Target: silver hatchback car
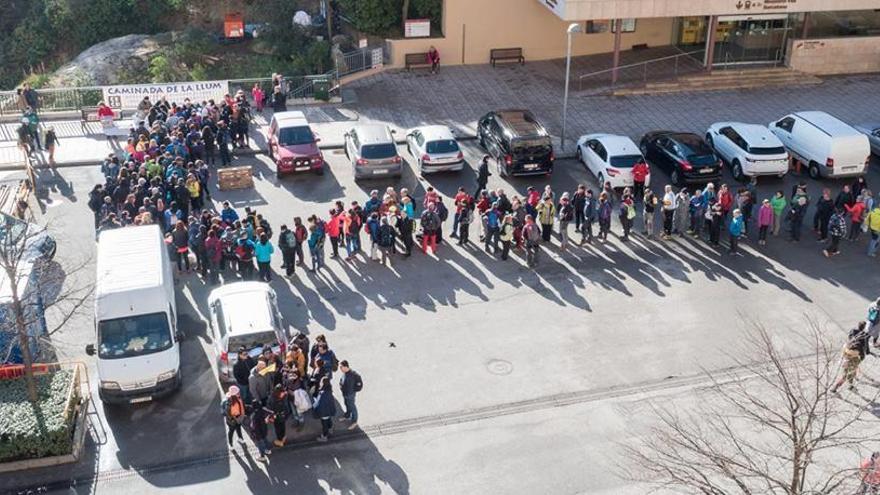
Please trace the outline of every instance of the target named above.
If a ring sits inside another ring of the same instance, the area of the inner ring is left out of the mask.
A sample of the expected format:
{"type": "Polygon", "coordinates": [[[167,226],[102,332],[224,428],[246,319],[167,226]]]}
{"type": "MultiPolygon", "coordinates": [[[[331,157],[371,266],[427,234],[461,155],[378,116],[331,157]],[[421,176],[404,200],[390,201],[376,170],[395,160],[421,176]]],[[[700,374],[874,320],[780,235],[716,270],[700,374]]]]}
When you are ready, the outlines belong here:
{"type": "Polygon", "coordinates": [[[350,131],[345,134],[345,152],[352,164],[355,179],[387,177],[400,177],[402,173],[402,159],[399,155],[393,136],[394,132],[388,126],[380,124],[367,124],[353,127],[350,131]]]}

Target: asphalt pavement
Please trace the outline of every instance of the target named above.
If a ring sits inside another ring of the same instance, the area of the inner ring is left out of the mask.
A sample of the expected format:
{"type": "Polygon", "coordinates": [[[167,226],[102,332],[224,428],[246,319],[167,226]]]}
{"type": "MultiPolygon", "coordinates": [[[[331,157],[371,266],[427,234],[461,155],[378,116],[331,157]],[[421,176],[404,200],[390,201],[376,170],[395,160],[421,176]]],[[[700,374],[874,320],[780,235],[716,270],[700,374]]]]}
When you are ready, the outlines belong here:
{"type": "MultiPolygon", "coordinates": [[[[348,359],[366,380],[359,402],[363,432],[343,435],[328,445],[314,446],[315,424],[293,436],[292,446],[275,453],[267,472],[245,456],[228,454],[211,349],[211,335],[203,319],[208,289],[195,274],[178,280],[180,325],[188,335],[182,350],[184,387],[179,393],[154,403],[109,410],[96,401],[86,459],[76,465],[0,476],[3,488],[44,487],[60,493],[74,481],[79,494],[106,488],[134,493],[192,491],[195,484],[215,491],[292,485],[296,494],[329,491],[364,493],[504,492],[625,493],[633,488],[614,476],[616,433],[629,427],[617,408],[639,400],[642,388],[730,365],[730,350],[753,320],[776,330],[786,346],[801,345],[784,332],[813,317],[829,332],[843,335],[877,294],[877,261],[864,256],[865,242],[843,244],[841,255],[829,261],[807,231],[798,245],[773,237],[765,248],[746,241],[743,256],[732,256],[689,238],[662,242],[636,237],[629,244],[612,237],[608,243],[560,252],[557,246],[544,248],[538,269],[529,270],[520,254],[504,262],[476,247],[441,246],[438,256],[395,257],[390,268],[360,258],[352,264],[328,259],[328,269],[317,276],[300,271],[289,281],[279,275],[280,257],[273,264],[281,312],[289,329],[325,335],[340,359],[348,359]]],[[[324,215],[335,199],[364,201],[371,189],[408,187],[419,202],[429,184],[449,198],[459,186],[474,187],[474,167],[482,152],[471,142],[464,144],[469,165],[463,172],[419,178],[408,159],[402,179],[357,183],[342,152],[327,152],[329,169],[322,177],[310,174],[276,179],[273,165],[263,156],[240,157],[238,163],[255,167],[255,189],[213,193],[215,201],[231,200],[237,208],[254,207],[275,226],[315,213],[324,215]]],[[[41,218],[59,240],[58,270],[94,257],[92,217],[86,205],[87,191],[102,178],[96,166],[41,171],[41,218]]],[[[530,184],[542,188],[548,182],[558,192],[596,183],[575,160],[560,160],[552,177],[506,179],[493,175],[489,185],[522,195],[530,184]]],[[[84,345],[94,339],[94,323],[88,307],[53,337],[60,358],[86,361],[94,379],[94,362],[84,354],[84,345]]],[[[761,180],[761,198],[801,178],[761,180]]],[[[64,284],[72,286],[93,283],[94,269],[71,274],[64,284]]],[[[823,185],[837,189],[841,183],[807,181],[814,198],[823,185]]],[[[874,162],[867,183],[880,185],[880,165],[874,162]]],[[[651,181],[658,192],[667,178],[659,173],[651,181]]]]}

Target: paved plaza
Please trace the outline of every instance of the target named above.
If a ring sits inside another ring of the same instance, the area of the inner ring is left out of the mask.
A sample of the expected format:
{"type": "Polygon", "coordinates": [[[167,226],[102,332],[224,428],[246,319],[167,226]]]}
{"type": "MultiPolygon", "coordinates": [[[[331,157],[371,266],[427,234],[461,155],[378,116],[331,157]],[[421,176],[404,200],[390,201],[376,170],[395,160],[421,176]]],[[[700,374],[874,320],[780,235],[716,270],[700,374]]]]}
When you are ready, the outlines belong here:
{"type": "MultiPolygon", "coordinates": [[[[129,408],[106,409],[96,401],[85,459],[77,465],[0,475],[1,491],[40,490],[51,493],[260,492],[275,488],[294,493],[564,493],[637,494],[645,490],[618,477],[621,443],[649,434],[651,402],[689,406],[694,388],[706,383],[700,372],[732,366],[731,353],[753,321],[767,326],[783,346],[796,350],[803,344],[790,332],[810,318],[841,340],[878,292],[878,260],[865,257],[865,240],[842,244],[842,255],[828,261],[807,229],[798,245],[773,237],[766,247],[745,241],[742,256],[731,256],[690,238],[651,242],[638,235],[628,244],[612,236],[608,242],[560,252],[557,238],[542,250],[540,265],[531,271],[519,252],[505,263],[478,247],[441,246],[437,256],[394,257],[390,268],[361,258],[351,264],[328,259],[326,271],[285,279],[275,258],[273,285],[286,326],[310,335],[325,334],[332,348],[364,377],[364,391],[358,396],[361,432],[340,432],[329,444],[317,445],[315,420],[263,466],[248,455],[228,452],[219,405],[221,394],[212,365],[212,335],[205,322],[208,287],[194,274],[178,279],[179,322],[187,337],[182,346],[183,389],[169,398],[129,408]]],[[[350,122],[384,121],[402,128],[424,123],[446,122],[467,133],[481,114],[490,109],[516,106],[532,109],[557,136],[561,125],[558,91],[534,84],[536,63],[524,67],[446,67],[436,76],[391,72],[355,82],[344,105],[307,110],[326,119],[315,126],[328,146],[350,122]]],[[[823,109],[851,122],[870,120],[879,109],[866,95],[876,94],[880,80],[872,75],[831,79],[816,87],[620,98],[573,96],[569,117],[571,136],[597,130],[633,135],[657,128],[700,131],[722,118],[765,123],[792,110],[823,109]]],[[[403,146],[405,176],[393,182],[354,182],[350,165],[339,149],[326,149],[328,173],[275,179],[273,164],[263,155],[243,154],[234,162],[255,168],[255,189],[212,193],[215,201],[230,200],[240,213],[246,205],[256,208],[276,228],[296,216],[325,215],[335,199],[364,201],[371,189],[408,187],[419,204],[429,185],[450,198],[461,184],[472,190],[481,150],[469,140],[463,144],[469,166],[460,173],[418,177],[403,146]]],[[[103,179],[97,165],[40,169],[37,217],[59,240],[58,265],[92,262],[88,270],[68,277],[67,285],[91,283],[95,245],[87,192],[103,179]]],[[[87,309],[52,338],[60,358],[85,361],[94,377],[94,360],[84,354],[84,344],[94,341],[94,320],[87,309]]],[[[583,183],[596,188],[594,180],[574,159],[560,159],[549,183],[558,194],[583,183]]],[[[544,187],[548,178],[492,178],[488,184],[522,196],[528,186],[544,187]]],[[[803,178],[761,180],[760,199],[803,178]]],[[[841,183],[808,181],[810,196],[817,197],[822,186],[839,190],[841,183]]],[[[867,177],[868,185],[880,184],[880,164],[875,160],[867,177]]],[[[657,191],[669,178],[657,172],[651,181],[657,191]]],[[[867,363],[867,375],[880,378],[878,364],[867,363]]],[[[5,181],[21,177],[15,170],[3,172],[5,181]]]]}

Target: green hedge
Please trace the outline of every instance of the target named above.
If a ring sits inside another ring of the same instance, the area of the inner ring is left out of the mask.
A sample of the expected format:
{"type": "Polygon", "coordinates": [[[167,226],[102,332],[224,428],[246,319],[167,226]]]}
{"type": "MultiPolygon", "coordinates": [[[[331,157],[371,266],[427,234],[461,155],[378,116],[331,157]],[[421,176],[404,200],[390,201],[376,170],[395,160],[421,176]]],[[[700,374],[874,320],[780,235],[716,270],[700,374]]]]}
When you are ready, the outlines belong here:
{"type": "Polygon", "coordinates": [[[39,394],[39,401],[36,407],[28,401],[25,379],[0,380],[0,462],[69,454],[72,450],[73,422],[75,415],[71,414],[67,421],[63,416],[74,374],[72,370],[61,370],[36,377],[39,394]]]}

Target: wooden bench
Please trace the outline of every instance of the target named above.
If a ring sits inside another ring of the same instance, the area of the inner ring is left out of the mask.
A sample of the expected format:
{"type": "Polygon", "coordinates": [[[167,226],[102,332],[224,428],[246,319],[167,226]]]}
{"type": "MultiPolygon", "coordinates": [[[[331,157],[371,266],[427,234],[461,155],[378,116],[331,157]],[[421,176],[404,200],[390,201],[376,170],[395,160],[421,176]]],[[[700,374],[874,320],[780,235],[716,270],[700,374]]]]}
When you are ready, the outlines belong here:
{"type": "Polygon", "coordinates": [[[428,60],[428,53],[406,53],[405,56],[405,69],[409,71],[413,68],[430,68],[431,64],[428,60]]]}
{"type": "Polygon", "coordinates": [[[494,68],[497,61],[510,61],[519,62],[522,66],[525,61],[523,54],[522,48],[499,48],[490,50],[490,62],[494,68]]]}
{"type": "Polygon", "coordinates": [[[218,188],[221,190],[244,189],[253,187],[252,168],[249,166],[243,166],[241,167],[232,167],[220,168],[217,170],[218,180],[218,188]]]}
{"type": "MultiPolygon", "coordinates": [[[[90,106],[86,107],[83,107],[80,109],[81,113],[81,127],[83,132],[85,132],[85,127],[88,122],[99,122],[100,120],[97,113],[99,107],[95,106],[90,106]]],[[[121,110],[113,109],[113,121],[122,119],[122,114],[121,110]]]]}

